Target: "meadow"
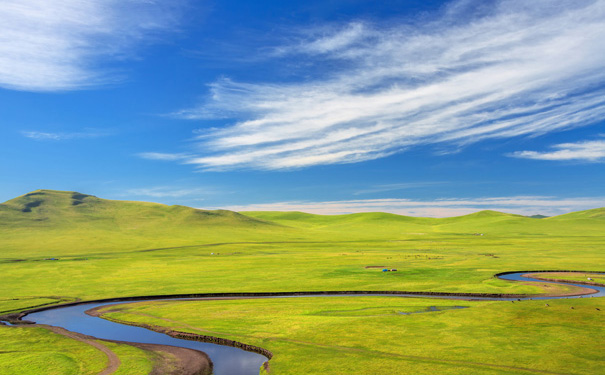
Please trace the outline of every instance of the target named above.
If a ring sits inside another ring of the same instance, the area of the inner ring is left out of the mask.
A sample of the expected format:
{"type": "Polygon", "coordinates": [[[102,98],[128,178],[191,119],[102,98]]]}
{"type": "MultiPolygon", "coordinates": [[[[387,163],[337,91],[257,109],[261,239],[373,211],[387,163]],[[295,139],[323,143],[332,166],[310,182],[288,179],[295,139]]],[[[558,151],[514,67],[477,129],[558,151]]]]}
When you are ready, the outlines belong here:
{"type": "Polygon", "coordinates": [[[599,374],[604,366],[603,349],[604,341],[603,314],[595,308],[605,309],[603,298],[547,301],[524,301],[478,302],[392,297],[305,297],[284,299],[261,299],[216,301],[139,303],[107,308],[106,318],[121,322],[150,324],[175,330],[226,338],[266,348],[274,353],[269,372],[277,374],[494,374],[542,373],[559,374],[599,374]],[[431,305],[443,310],[438,312],[425,312],[431,305]]]}
{"type": "MultiPolygon", "coordinates": [[[[542,219],[489,211],[446,219],[416,218],[380,213],[327,216],[300,213],[208,211],[149,203],[110,201],[78,193],[40,190],[0,204],[0,315],[42,305],[74,300],[181,293],[370,290],[426,291],[525,294],[557,293],[562,291],[493,278],[495,273],[522,270],[566,270],[605,271],[605,209],[598,209],[542,219]],[[380,272],[382,268],[396,268],[397,272],[380,272]]],[[[204,302],[199,305],[146,305],[150,320],[161,326],[169,319],[175,324],[264,347],[276,353],[271,362],[272,373],[301,373],[314,366],[321,373],[376,371],[367,373],[392,372],[396,368],[409,368],[409,373],[469,373],[467,368],[452,360],[469,357],[473,362],[496,365],[472,367],[474,373],[510,373],[540,371],[575,374],[596,374],[603,365],[603,319],[595,308],[603,308],[601,298],[574,300],[573,315],[566,300],[551,303],[553,309],[543,309],[544,303],[467,302],[473,308],[407,315],[391,314],[398,309],[457,304],[461,302],[367,297],[362,298],[273,301],[204,302]],[[190,311],[204,311],[204,322],[190,311]],[[312,311],[339,311],[343,313],[316,314],[312,311]],[[221,311],[234,319],[218,319],[221,311]],[[310,367],[292,368],[308,361],[310,367]],[[424,359],[405,359],[406,354],[424,359]],[[242,313],[252,320],[242,322],[242,313]]],[[[43,329],[30,327],[0,327],[0,358],[10,359],[10,366],[0,366],[0,374],[39,374],[41,369],[29,370],[33,353],[70,359],[51,362],[57,373],[92,373],[107,360],[103,354],[43,329]]],[[[150,354],[128,355],[131,349],[116,344],[115,350],[122,353],[122,372],[131,367],[134,373],[144,373],[153,359],[150,354]]],[[[142,319],[126,310],[119,319],[142,319]]]]}

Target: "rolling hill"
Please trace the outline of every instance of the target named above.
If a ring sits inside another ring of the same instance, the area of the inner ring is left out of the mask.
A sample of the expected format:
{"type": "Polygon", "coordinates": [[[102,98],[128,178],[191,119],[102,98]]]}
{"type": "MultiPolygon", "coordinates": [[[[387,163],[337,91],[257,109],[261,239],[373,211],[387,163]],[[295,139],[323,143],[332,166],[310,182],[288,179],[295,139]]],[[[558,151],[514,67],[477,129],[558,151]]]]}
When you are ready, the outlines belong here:
{"type": "Polygon", "coordinates": [[[107,200],[75,192],[47,190],[37,190],[0,204],[0,245],[5,256],[26,248],[34,253],[54,254],[79,253],[81,248],[103,250],[139,249],[170,246],[187,246],[202,243],[255,240],[284,230],[275,224],[227,210],[201,210],[183,206],[169,206],[155,203],[107,200]]]}
{"type": "Polygon", "coordinates": [[[224,210],[202,210],[178,205],[170,206],[156,203],[108,200],[76,192],[47,190],[37,190],[0,204],[0,246],[3,258],[14,257],[24,251],[29,255],[76,254],[93,251],[119,251],[202,245],[237,242],[340,241],[381,239],[404,240],[420,234],[451,236],[482,234],[505,237],[510,235],[539,236],[550,236],[582,234],[602,235],[605,209],[601,208],[537,220],[524,216],[486,210],[463,216],[446,218],[421,218],[378,212],[341,215],[318,215],[300,212],[236,212],[224,210]]]}

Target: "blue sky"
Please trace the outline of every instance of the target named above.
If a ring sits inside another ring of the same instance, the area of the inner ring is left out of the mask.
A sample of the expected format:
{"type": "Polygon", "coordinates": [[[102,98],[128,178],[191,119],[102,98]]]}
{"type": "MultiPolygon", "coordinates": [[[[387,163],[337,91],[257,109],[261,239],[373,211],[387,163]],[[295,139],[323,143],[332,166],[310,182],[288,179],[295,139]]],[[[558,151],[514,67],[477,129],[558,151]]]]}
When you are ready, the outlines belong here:
{"type": "Polygon", "coordinates": [[[285,1],[104,0],[88,1],[5,0],[0,5],[0,175],[0,202],[39,188],[78,191],[110,199],[141,200],[198,207],[243,210],[297,210],[329,214],[369,211],[384,211],[417,216],[455,216],[487,208],[521,214],[554,214],[605,206],[605,0],[402,1],[329,0],[285,1]]]}

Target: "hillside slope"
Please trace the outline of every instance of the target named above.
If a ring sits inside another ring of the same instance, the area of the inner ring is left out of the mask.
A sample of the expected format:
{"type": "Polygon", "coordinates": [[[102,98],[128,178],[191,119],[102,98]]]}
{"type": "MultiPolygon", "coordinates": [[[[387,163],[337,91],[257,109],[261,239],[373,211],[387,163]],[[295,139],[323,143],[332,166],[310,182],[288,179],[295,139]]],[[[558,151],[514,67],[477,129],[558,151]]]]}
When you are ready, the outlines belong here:
{"type": "Polygon", "coordinates": [[[419,235],[460,236],[481,235],[504,238],[511,236],[602,236],[605,228],[605,208],[589,210],[539,220],[522,216],[492,211],[482,211],[468,215],[446,218],[431,218],[411,217],[379,212],[338,215],[317,215],[300,212],[247,212],[239,213],[223,210],[203,210],[182,206],[169,206],[155,203],[107,200],[76,192],[45,190],[38,190],[0,204],[0,258],[13,259],[20,257],[87,254],[98,252],[134,251],[158,248],[192,246],[204,246],[215,243],[254,242],[272,243],[280,242],[351,241],[378,240],[401,241],[417,239],[419,235]]]}
{"type": "Polygon", "coordinates": [[[211,211],[195,209],[183,206],[169,206],[155,203],[107,200],[75,192],[44,190],[38,190],[0,204],[0,257],[11,256],[13,252],[25,249],[31,250],[35,253],[52,254],[78,253],[83,249],[114,250],[135,249],[172,246],[184,246],[205,243],[255,240],[266,237],[269,233],[276,235],[285,230],[277,225],[230,211],[222,210],[211,211]]]}
{"type": "Polygon", "coordinates": [[[366,234],[368,239],[372,237],[397,236],[409,234],[428,233],[454,234],[459,235],[486,234],[503,236],[510,235],[556,235],[601,234],[604,230],[605,208],[600,208],[541,219],[489,210],[482,211],[462,216],[442,218],[431,218],[413,217],[377,212],[340,215],[318,215],[300,212],[247,211],[242,214],[255,218],[272,222],[291,227],[333,232],[348,232],[353,236],[362,233],[366,234]]]}
{"type": "Polygon", "coordinates": [[[65,225],[74,226],[86,225],[92,223],[114,229],[128,229],[169,225],[189,226],[194,227],[203,225],[262,226],[269,225],[269,223],[226,210],[202,210],[178,205],[170,206],[156,203],[107,200],[75,192],[46,190],[38,190],[0,204],[0,226],[17,227],[25,226],[36,227],[57,228],[65,225]]]}

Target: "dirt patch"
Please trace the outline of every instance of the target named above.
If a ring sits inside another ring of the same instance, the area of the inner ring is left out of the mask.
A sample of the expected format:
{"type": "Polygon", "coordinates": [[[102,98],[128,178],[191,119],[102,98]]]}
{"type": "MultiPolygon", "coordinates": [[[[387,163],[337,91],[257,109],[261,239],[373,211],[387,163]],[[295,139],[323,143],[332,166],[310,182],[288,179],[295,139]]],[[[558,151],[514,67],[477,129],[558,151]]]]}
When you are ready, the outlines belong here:
{"type": "Polygon", "coordinates": [[[220,337],[196,334],[197,333],[184,332],[173,330],[169,328],[162,327],[150,324],[130,322],[106,317],[100,310],[108,306],[99,306],[92,309],[85,311],[86,314],[108,320],[116,323],[138,327],[144,328],[167,335],[174,338],[193,341],[208,342],[214,344],[229,346],[262,355],[270,359],[273,357],[273,353],[266,349],[258,346],[245,344],[242,342],[226,339],[220,337]]]}
{"type": "MultiPolygon", "coordinates": [[[[529,273],[522,276],[547,281],[566,283],[570,283],[577,284],[593,286],[605,287],[605,284],[587,281],[581,281],[562,279],[556,278],[556,276],[553,278],[548,278],[544,277],[539,274],[535,273],[529,273]]],[[[567,273],[557,273],[560,275],[564,275],[567,273]]],[[[586,288],[586,289],[593,290],[593,289],[586,288]]]]}
{"type": "Polygon", "coordinates": [[[137,343],[126,343],[129,345],[137,347],[141,349],[157,353],[161,359],[155,363],[152,372],[148,375],[211,375],[213,368],[212,363],[208,356],[203,352],[191,349],[164,345],[137,343]]]}
{"type": "Polygon", "coordinates": [[[385,268],[389,268],[386,266],[365,266],[366,269],[381,268],[379,269],[385,268]]]}
{"type": "Polygon", "coordinates": [[[85,343],[94,347],[105,353],[108,358],[108,366],[98,375],[109,375],[114,373],[119,367],[121,362],[118,356],[99,341],[105,341],[133,346],[148,351],[156,353],[158,359],[153,365],[153,369],[150,375],[208,375],[212,374],[213,366],[209,357],[203,352],[191,349],[164,345],[136,343],[113,340],[102,340],[89,336],[69,331],[63,328],[59,327],[44,325],[36,325],[45,328],[53,332],[78,341],[85,343]]]}
{"type": "Polygon", "coordinates": [[[100,310],[108,306],[99,306],[84,312],[87,314],[93,316],[102,318],[116,323],[144,328],[176,338],[186,340],[204,342],[234,347],[239,348],[243,350],[260,354],[270,359],[273,357],[273,353],[267,349],[252,345],[247,344],[233,340],[212,336],[179,331],[168,328],[150,324],[130,322],[106,317],[100,310]]]}
{"type": "Polygon", "coordinates": [[[119,367],[121,363],[120,360],[116,354],[108,348],[102,344],[98,342],[96,338],[73,332],[67,330],[63,328],[45,325],[38,325],[47,329],[53,332],[64,336],[87,344],[92,346],[105,353],[108,359],[108,364],[104,370],[98,374],[101,375],[109,375],[114,373],[119,367]]]}

